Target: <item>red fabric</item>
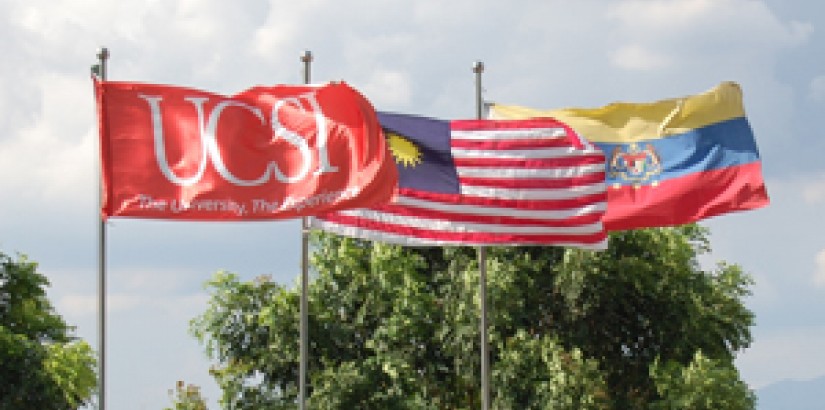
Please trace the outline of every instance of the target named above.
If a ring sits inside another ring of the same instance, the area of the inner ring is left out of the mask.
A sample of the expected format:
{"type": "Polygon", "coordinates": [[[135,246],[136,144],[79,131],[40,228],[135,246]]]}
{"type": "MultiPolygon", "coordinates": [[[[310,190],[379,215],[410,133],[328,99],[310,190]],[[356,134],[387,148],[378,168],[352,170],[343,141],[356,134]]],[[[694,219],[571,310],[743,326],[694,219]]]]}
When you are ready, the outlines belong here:
{"type": "MultiPolygon", "coordinates": [[[[402,187],[395,202],[381,206],[324,214],[311,220],[311,226],[333,232],[358,238],[415,246],[470,245],[552,245],[594,249],[606,249],[607,235],[601,220],[606,208],[605,161],[603,153],[596,147],[582,145],[577,134],[564,124],[552,119],[532,120],[459,120],[449,122],[449,128],[443,128],[443,135],[426,135],[449,143],[449,166],[455,169],[459,186],[457,192],[438,192],[421,188],[402,187]]],[[[425,146],[415,131],[438,120],[409,116],[407,121],[393,129],[385,122],[384,127],[421,147],[425,146]]],[[[403,171],[418,177],[417,169],[413,166],[403,171]]]]}
{"type": "Polygon", "coordinates": [[[735,211],[755,209],[768,205],[769,200],[762,177],[761,163],[757,161],[747,164],[690,174],[685,176],[665,180],[654,186],[623,186],[619,188],[608,187],[608,206],[603,222],[606,229],[612,231],[651,227],[673,226],[696,222],[702,219],[735,211]]]}
{"type": "Polygon", "coordinates": [[[198,220],[243,220],[292,218],[350,208],[383,204],[390,200],[397,185],[397,169],[391,159],[373,107],[362,95],[344,83],[334,83],[322,86],[291,86],[255,87],[234,96],[225,96],[183,87],[135,83],[95,81],[99,121],[103,187],[103,216],[198,220]]]}

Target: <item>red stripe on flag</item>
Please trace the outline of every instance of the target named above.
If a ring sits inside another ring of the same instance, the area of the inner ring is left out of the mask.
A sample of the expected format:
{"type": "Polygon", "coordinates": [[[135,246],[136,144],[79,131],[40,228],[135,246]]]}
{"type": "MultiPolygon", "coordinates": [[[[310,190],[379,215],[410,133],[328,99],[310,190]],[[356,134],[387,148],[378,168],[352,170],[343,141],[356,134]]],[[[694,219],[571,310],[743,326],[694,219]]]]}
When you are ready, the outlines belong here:
{"type": "Polygon", "coordinates": [[[472,232],[453,232],[420,228],[403,225],[392,224],[350,216],[339,213],[324,215],[323,220],[345,226],[353,226],[363,229],[422,239],[448,242],[467,243],[502,244],[516,243],[540,245],[550,243],[570,243],[597,244],[605,240],[606,236],[604,231],[580,235],[572,234],[531,234],[472,232]]]}
{"type": "Polygon", "coordinates": [[[530,139],[496,140],[482,140],[460,139],[453,139],[451,142],[451,148],[473,149],[482,150],[509,150],[518,149],[541,148],[570,148],[570,143],[565,136],[564,138],[530,139]]]}
{"type": "Polygon", "coordinates": [[[612,187],[608,188],[608,200],[609,206],[604,219],[605,228],[610,231],[661,226],[672,226],[695,222],[702,219],[735,211],[755,209],[767,205],[769,201],[762,176],[760,161],[748,164],[692,174],[685,176],[661,181],[655,186],[642,186],[637,188],[632,186],[612,187]]]}
{"type": "Polygon", "coordinates": [[[522,218],[510,216],[488,215],[478,215],[465,213],[441,211],[413,206],[404,206],[386,205],[370,209],[399,216],[419,217],[427,219],[446,220],[461,222],[481,223],[502,225],[525,226],[570,227],[595,223],[600,221],[602,217],[602,212],[594,212],[582,215],[554,219],[548,218],[522,218]]]}
{"type": "Polygon", "coordinates": [[[519,130],[535,128],[535,129],[564,128],[568,134],[571,134],[570,128],[565,124],[552,118],[530,118],[532,119],[512,120],[489,120],[485,119],[477,120],[456,120],[450,121],[450,128],[454,131],[505,130],[519,130]]]}
{"type": "Polygon", "coordinates": [[[548,168],[575,167],[585,165],[604,165],[604,156],[599,154],[594,155],[551,158],[487,158],[483,157],[473,158],[454,158],[455,167],[486,167],[493,168],[518,166],[524,168],[534,168],[541,169],[548,168]]]}
{"type": "Polygon", "coordinates": [[[537,178],[533,179],[481,178],[461,177],[461,185],[468,186],[480,186],[495,187],[515,189],[571,189],[605,182],[605,172],[598,172],[577,177],[562,179],[543,179],[537,178]]]}
{"type": "Polygon", "coordinates": [[[459,204],[468,206],[489,207],[508,208],[516,210],[520,209],[527,210],[559,210],[568,209],[590,205],[595,203],[604,202],[606,198],[606,193],[602,192],[580,196],[568,199],[548,199],[544,200],[534,199],[529,200],[517,199],[490,198],[420,191],[405,189],[400,189],[399,194],[403,196],[447,204],[459,204]]]}

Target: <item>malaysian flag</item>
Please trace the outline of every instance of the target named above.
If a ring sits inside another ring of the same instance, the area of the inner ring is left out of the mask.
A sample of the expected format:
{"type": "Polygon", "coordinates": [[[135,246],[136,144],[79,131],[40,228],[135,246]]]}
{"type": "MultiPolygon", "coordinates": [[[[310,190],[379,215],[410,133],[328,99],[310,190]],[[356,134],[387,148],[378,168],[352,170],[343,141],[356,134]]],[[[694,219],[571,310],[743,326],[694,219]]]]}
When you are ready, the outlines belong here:
{"type": "Polygon", "coordinates": [[[390,204],[368,208],[344,210],[310,219],[310,227],[352,237],[411,246],[476,245],[554,245],[604,250],[608,241],[601,220],[606,208],[605,162],[603,153],[596,147],[585,142],[565,124],[550,118],[519,120],[459,120],[449,121],[400,114],[378,113],[399,172],[399,189],[395,200],[390,204]]]}

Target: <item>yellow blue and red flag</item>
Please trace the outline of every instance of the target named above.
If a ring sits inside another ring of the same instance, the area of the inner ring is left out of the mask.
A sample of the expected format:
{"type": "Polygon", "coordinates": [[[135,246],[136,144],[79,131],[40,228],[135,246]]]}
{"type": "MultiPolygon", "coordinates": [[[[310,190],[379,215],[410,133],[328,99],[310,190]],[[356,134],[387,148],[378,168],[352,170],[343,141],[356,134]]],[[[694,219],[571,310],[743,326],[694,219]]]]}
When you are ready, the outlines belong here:
{"type": "Polygon", "coordinates": [[[650,103],[614,103],[598,108],[577,108],[542,110],[518,106],[491,104],[489,116],[493,119],[509,119],[551,117],[566,123],[584,138],[601,148],[606,157],[606,180],[608,187],[608,207],[603,223],[608,231],[680,225],[731,212],[760,208],[768,204],[769,200],[763,180],[760,157],[751,127],[745,115],[740,86],[732,82],[725,82],[704,93],[650,103]]]}

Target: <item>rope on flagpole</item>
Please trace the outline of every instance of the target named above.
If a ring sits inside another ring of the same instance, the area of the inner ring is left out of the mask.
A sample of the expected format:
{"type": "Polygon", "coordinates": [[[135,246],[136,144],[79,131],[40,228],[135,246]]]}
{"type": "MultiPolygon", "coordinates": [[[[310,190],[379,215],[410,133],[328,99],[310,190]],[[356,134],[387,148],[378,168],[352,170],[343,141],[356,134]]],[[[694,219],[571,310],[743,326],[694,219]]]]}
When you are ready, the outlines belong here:
{"type": "MultiPolygon", "coordinates": [[[[481,375],[481,410],[489,410],[490,406],[489,365],[489,347],[488,334],[487,311],[487,267],[486,246],[478,246],[479,281],[480,321],[481,375]]],[[[485,66],[482,61],[476,61],[473,66],[473,71],[476,76],[476,119],[482,119],[483,109],[481,78],[485,66]]]]}
{"type": "MultiPolygon", "coordinates": [[[[302,217],[302,229],[301,227],[302,241],[301,278],[300,320],[299,387],[299,410],[306,410],[306,400],[308,349],[308,268],[309,261],[308,259],[309,225],[308,217],[302,217]]],[[[303,80],[306,85],[310,83],[310,70],[313,59],[312,53],[306,49],[300,59],[304,65],[303,80]]]]}

